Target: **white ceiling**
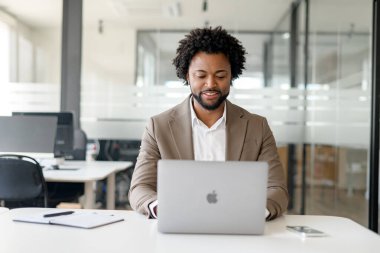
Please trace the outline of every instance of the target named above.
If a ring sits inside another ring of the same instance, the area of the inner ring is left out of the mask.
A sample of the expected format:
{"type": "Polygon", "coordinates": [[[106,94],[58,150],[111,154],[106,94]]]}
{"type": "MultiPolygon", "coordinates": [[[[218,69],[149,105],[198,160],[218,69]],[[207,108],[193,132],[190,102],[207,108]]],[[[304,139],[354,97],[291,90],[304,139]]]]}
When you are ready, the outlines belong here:
{"type": "Polygon", "coordinates": [[[208,8],[206,12],[202,11],[203,0],[184,0],[180,1],[170,0],[111,0],[105,1],[87,0],[85,3],[84,19],[86,24],[92,24],[98,19],[103,19],[108,22],[121,23],[128,26],[141,29],[189,29],[195,27],[204,26],[205,22],[212,26],[221,25],[229,29],[271,30],[278,21],[279,17],[283,16],[292,0],[208,0],[208,8]],[[181,16],[177,17],[169,16],[167,10],[176,3],[179,2],[181,16]],[[97,5],[91,4],[94,2],[100,3],[97,5]]]}
{"type": "MultiPolygon", "coordinates": [[[[222,25],[227,26],[231,29],[252,29],[271,30],[278,20],[285,12],[292,0],[208,0],[208,9],[205,13],[202,9],[203,0],[84,0],[84,25],[96,25],[99,19],[115,24],[126,25],[131,28],[148,29],[165,29],[192,28],[196,26],[203,26],[206,21],[211,25],[222,25]],[[179,2],[180,17],[173,17],[169,15],[169,10],[179,2]]],[[[0,7],[8,12],[12,14],[31,26],[56,26],[61,24],[62,0],[0,0],[0,7]]]]}
{"type": "MultiPolygon", "coordinates": [[[[288,10],[292,0],[208,0],[208,9],[205,13],[202,9],[203,0],[84,0],[84,26],[96,26],[101,18],[106,25],[118,25],[138,29],[189,29],[195,27],[204,26],[205,22],[212,26],[221,25],[230,30],[272,30],[288,10]],[[180,16],[174,17],[169,15],[171,7],[179,5],[180,16]]],[[[349,29],[350,24],[354,24],[355,29],[359,31],[369,31],[370,27],[372,11],[372,0],[310,0],[311,26],[316,29],[323,30],[349,29]]],[[[0,0],[0,8],[17,17],[30,27],[39,27],[60,26],[62,18],[62,0],[0,0]]]]}
{"type": "Polygon", "coordinates": [[[61,24],[62,16],[62,0],[0,0],[0,9],[15,17],[20,20],[27,25],[32,27],[49,26],[56,26],[61,24]]]}

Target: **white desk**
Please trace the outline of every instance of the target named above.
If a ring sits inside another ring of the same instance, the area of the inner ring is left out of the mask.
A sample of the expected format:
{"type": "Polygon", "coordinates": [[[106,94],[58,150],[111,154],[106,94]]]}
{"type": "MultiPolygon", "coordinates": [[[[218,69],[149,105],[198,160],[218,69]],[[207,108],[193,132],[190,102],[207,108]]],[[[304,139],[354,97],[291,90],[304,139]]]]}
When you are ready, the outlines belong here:
{"type": "Polygon", "coordinates": [[[0,214],[1,214],[5,213],[9,211],[9,209],[4,207],[0,207],[0,214]]]}
{"type": "Polygon", "coordinates": [[[380,249],[380,236],[374,233],[349,219],[329,216],[301,216],[291,215],[279,218],[266,224],[265,234],[261,236],[213,235],[162,234],[157,231],[156,220],[148,220],[143,216],[131,211],[100,210],[100,212],[111,213],[125,217],[125,221],[89,230],[59,226],[34,224],[15,222],[11,220],[12,216],[42,211],[40,209],[14,209],[0,216],[0,252],[14,253],[33,252],[45,253],[50,252],[58,253],[69,252],[92,252],[123,253],[128,252],[151,253],[155,252],[170,253],[186,253],[190,252],[209,253],[243,253],[247,252],[290,253],[375,253],[380,249]],[[303,239],[285,229],[285,225],[308,225],[328,233],[330,237],[303,239]]]}
{"type": "Polygon", "coordinates": [[[84,208],[89,209],[94,208],[95,204],[94,183],[99,180],[107,179],[107,194],[106,198],[107,202],[107,209],[115,209],[115,173],[119,171],[124,170],[133,165],[133,162],[115,161],[65,161],[64,166],[75,168],[81,168],[78,170],[43,170],[44,177],[47,182],[81,182],[85,184],[85,199],[84,208]]]}

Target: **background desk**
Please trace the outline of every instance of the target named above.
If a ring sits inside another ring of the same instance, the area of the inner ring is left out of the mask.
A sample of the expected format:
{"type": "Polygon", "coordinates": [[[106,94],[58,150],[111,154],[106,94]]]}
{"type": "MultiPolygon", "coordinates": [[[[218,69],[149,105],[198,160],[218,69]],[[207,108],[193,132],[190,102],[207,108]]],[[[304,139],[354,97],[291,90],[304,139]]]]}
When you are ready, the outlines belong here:
{"type": "Polygon", "coordinates": [[[83,182],[85,185],[85,199],[84,208],[88,209],[95,208],[94,182],[107,178],[107,190],[106,195],[107,209],[115,209],[115,173],[119,171],[124,170],[133,165],[133,162],[105,161],[65,161],[64,166],[75,168],[79,168],[79,170],[44,170],[43,172],[46,182],[83,182]]]}
{"type": "Polygon", "coordinates": [[[123,253],[128,252],[151,253],[155,252],[170,253],[185,253],[192,252],[207,253],[244,252],[303,253],[370,253],[377,252],[380,248],[380,236],[352,221],[345,218],[326,216],[305,216],[291,215],[282,217],[266,223],[265,234],[261,236],[225,235],[202,235],[162,234],[157,231],[157,220],[149,220],[145,217],[132,211],[99,210],[99,212],[111,213],[123,216],[125,221],[89,230],[59,226],[34,224],[11,221],[12,216],[30,214],[41,211],[41,209],[22,208],[24,209],[14,209],[0,216],[0,252],[14,253],[19,252],[59,253],[68,252],[92,252],[123,253]],[[330,237],[304,239],[285,229],[285,225],[308,225],[328,233],[330,237]]]}

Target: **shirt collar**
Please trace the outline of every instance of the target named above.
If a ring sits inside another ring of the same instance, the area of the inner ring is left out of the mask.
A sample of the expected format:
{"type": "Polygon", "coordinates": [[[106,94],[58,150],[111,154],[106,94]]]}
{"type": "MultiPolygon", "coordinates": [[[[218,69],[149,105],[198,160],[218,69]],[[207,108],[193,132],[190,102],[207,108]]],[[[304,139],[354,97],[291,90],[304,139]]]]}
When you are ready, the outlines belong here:
{"type": "MultiPolygon", "coordinates": [[[[192,104],[193,97],[191,97],[190,102],[190,106],[192,126],[193,127],[196,125],[200,125],[205,126],[205,125],[202,121],[197,118],[199,117],[197,117],[193,107],[193,102],[192,104]]],[[[224,109],[222,117],[218,119],[210,129],[213,129],[217,127],[221,124],[223,123],[224,127],[226,123],[226,103],[224,100],[224,109]]]]}

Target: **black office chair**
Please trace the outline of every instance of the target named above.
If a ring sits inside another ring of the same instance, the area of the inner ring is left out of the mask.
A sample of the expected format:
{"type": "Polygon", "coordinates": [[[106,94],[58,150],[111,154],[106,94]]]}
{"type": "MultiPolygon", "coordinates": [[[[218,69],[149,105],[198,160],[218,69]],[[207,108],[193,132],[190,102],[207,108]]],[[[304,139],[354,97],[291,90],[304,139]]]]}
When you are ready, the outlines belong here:
{"type": "Polygon", "coordinates": [[[46,184],[43,176],[42,169],[38,162],[33,158],[27,156],[10,154],[8,155],[0,155],[0,200],[5,201],[5,206],[12,208],[15,207],[25,207],[40,206],[47,207],[48,196],[46,184]]]}
{"type": "MultiPolygon", "coordinates": [[[[80,196],[84,194],[84,183],[73,183],[49,182],[47,183],[49,195],[49,207],[56,207],[59,203],[64,202],[77,202],[80,196]]],[[[75,129],[74,134],[74,142],[73,152],[71,156],[73,159],[71,160],[86,160],[87,142],[87,137],[84,131],[80,129],[75,129]]]]}
{"type": "Polygon", "coordinates": [[[75,129],[74,134],[73,156],[73,160],[86,160],[87,144],[87,136],[85,132],[81,129],[75,129]]]}

